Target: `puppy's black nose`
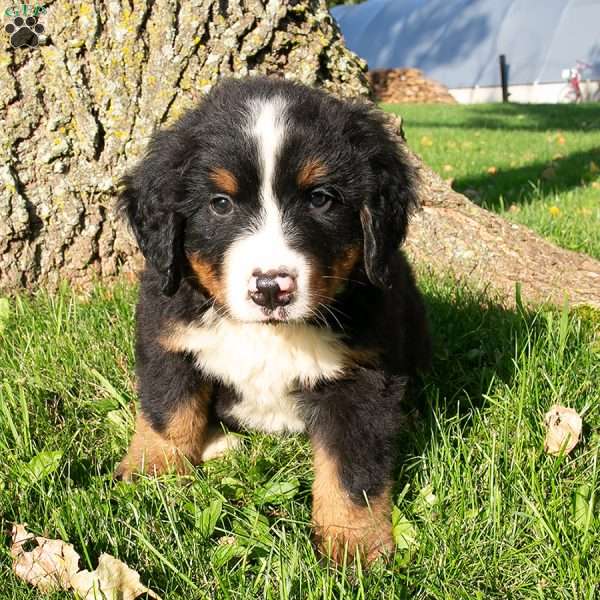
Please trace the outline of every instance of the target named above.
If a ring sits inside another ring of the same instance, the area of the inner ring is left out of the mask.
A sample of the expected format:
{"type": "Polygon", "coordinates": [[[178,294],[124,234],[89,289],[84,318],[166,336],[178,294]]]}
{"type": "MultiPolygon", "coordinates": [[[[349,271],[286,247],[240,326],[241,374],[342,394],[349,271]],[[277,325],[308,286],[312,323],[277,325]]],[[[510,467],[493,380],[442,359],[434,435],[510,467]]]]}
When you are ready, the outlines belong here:
{"type": "Polygon", "coordinates": [[[255,290],[250,295],[253,301],[258,305],[273,310],[278,307],[289,304],[295,285],[294,279],[286,273],[282,273],[270,271],[268,273],[256,273],[255,290]]]}
{"type": "Polygon", "coordinates": [[[253,301],[260,306],[264,306],[272,310],[281,304],[278,301],[278,296],[280,292],[280,289],[275,277],[271,277],[266,275],[257,276],[256,284],[257,292],[251,296],[253,301]]]}

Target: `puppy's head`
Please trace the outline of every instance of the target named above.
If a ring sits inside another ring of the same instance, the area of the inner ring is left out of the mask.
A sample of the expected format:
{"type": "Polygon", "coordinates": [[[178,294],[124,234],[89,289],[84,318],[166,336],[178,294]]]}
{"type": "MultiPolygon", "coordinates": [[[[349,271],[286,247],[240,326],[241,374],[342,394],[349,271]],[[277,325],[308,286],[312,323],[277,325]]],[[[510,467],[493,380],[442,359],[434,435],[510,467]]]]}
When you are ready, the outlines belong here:
{"type": "Polygon", "coordinates": [[[182,277],[191,273],[206,294],[231,317],[243,321],[285,321],[311,318],[320,304],[330,304],[346,282],[364,272],[373,286],[390,287],[389,263],[405,236],[409,211],[414,203],[411,168],[378,114],[365,105],[344,103],[320,91],[283,81],[258,78],[240,81],[228,80],[216,87],[201,103],[173,126],[153,136],[146,158],[124,180],[121,203],[148,263],[162,276],[164,294],[174,295],[182,277]]]}

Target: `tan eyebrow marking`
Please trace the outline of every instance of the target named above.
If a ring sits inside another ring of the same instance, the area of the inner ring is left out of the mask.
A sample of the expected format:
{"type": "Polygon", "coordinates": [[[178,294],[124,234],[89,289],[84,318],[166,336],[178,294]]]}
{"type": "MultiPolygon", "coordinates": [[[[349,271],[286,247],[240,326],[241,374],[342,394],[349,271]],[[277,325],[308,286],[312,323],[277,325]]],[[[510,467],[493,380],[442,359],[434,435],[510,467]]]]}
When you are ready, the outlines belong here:
{"type": "Polygon", "coordinates": [[[299,170],[297,178],[297,182],[299,186],[305,188],[313,185],[321,178],[325,177],[328,173],[328,169],[322,162],[317,159],[310,159],[299,170]]]}
{"type": "Polygon", "coordinates": [[[236,176],[228,170],[222,167],[215,167],[208,176],[211,180],[220,190],[229,195],[235,195],[239,190],[239,185],[236,176]]]}

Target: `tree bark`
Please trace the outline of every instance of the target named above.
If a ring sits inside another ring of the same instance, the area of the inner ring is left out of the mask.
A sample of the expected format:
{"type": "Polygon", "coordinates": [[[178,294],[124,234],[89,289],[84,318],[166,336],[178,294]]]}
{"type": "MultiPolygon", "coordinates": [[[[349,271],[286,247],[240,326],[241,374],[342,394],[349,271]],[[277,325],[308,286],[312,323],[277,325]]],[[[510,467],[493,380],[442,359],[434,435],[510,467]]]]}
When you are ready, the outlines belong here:
{"type": "Polygon", "coordinates": [[[561,306],[567,300],[570,306],[587,305],[600,309],[600,262],[586,255],[563,249],[545,240],[524,226],[511,223],[498,215],[480,208],[464,196],[451,189],[450,185],[413,155],[421,180],[419,187],[421,210],[413,216],[406,247],[415,262],[442,276],[449,274],[464,280],[471,285],[491,293],[505,306],[514,306],[517,298],[518,283],[523,304],[535,305],[548,303],[561,306]]]}
{"type": "Polygon", "coordinates": [[[322,0],[153,0],[62,2],[47,1],[47,13],[39,17],[48,37],[36,48],[12,48],[3,30],[0,60],[0,145],[2,161],[0,172],[0,291],[56,285],[64,278],[79,286],[136,270],[141,265],[130,234],[113,213],[117,182],[122,173],[141,156],[151,131],[176,119],[221,77],[255,74],[278,74],[322,87],[341,97],[369,97],[364,63],[348,51],[322,0]]]}
{"type": "MultiPolygon", "coordinates": [[[[56,286],[63,278],[80,287],[135,271],[142,265],[128,230],[113,214],[118,179],[142,154],[151,131],[177,118],[220,78],[260,73],[288,77],[325,88],[340,97],[370,99],[365,63],[345,48],[340,32],[327,11],[325,0],[92,0],[69,2],[49,1],[41,21],[47,35],[37,48],[12,48],[5,33],[0,58],[0,186],[0,292],[56,286]]],[[[415,157],[421,176],[420,193],[424,207],[413,219],[408,245],[409,252],[436,272],[453,272],[504,292],[510,302],[516,280],[523,282],[523,298],[535,301],[546,299],[561,302],[566,289],[574,302],[600,305],[600,262],[557,248],[531,233],[479,208],[449,188],[415,157]]]]}

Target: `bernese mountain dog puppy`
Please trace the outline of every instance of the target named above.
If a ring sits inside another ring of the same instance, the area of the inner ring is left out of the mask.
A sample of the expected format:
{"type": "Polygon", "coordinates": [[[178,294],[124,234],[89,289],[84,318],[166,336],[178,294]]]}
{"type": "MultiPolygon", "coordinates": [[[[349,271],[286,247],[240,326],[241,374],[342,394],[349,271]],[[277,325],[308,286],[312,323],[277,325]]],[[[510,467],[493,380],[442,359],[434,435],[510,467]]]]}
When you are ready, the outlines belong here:
{"type": "Polygon", "coordinates": [[[398,434],[406,414],[408,380],[429,363],[430,343],[423,303],[404,255],[398,249],[405,236],[409,213],[416,203],[413,172],[402,147],[386,127],[384,117],[367,104],[343,102],[321,91],[283,80],[254,78],[223,81],[174,125],[153,135],[146,157],[124,178],[120,202],[146,261],[137,309],[136,367],[141,405],[129,450],[116,473],[127,480],[136,472],[159,474],[171,469],[181,472],[231,447],[234,436],[222,428],[308,434],[314,455],[313,522],[317,541],[336,560],[359,553],[368,561],[393,548],[390,515],[393,464],[398,434]]]}

